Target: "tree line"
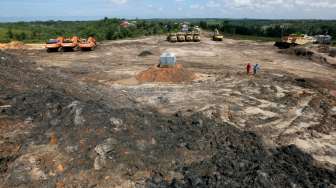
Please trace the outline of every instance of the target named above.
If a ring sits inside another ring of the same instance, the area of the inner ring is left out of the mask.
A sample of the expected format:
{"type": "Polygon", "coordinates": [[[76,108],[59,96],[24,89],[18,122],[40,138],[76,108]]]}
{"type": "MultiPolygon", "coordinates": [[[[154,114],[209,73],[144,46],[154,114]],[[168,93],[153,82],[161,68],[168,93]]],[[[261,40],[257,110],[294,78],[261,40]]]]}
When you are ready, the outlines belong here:
{"type": "Polygon", "coordinates": [[[200,21],[199,24],[202,29],[211,30],[217,29],[224,33],[232,35],[245,35],[265,37],[279,38],[291,34],[307,34],[312,36],[317,35],[323,34],[327,34],[331,35],[336,40],[336,21],[330,20],[267,20],[251,20],[247,19],[245,20],[216,20],[200,21]]]}
{"type": "Polygon", "coordinates": [[[294,33],[299,33],[311,35],[324,34],[330,34],[336,40],[336,21],[330,20],[263,20],[241,19],[149,19],[145,20],[137,19],[129,21],[130,25],[126,28],[119,24],[125,20],[114,18],[103,18],[105,19],[94,21],[46,21],[7,23],[0,23],[0,42],[7,42],[15,40],[29,42],[40,42],[60,36],[70,37],[73,36],[78,36],[85,39],[89,36],[95,36],[98,41],[107,40],[113,40],[136,37],[154,35],[165,34],[169,32],[177,32],[180,28],[180,23],[184,22],[188,22],[191,26],[196,25],[200,26],[202,29],[211,31],[217,29],[226,34],[233,35],[240,35],[279,38],[294,33]]]}
{"type": "Polygon", "coordinates": [[[98,41],[107,40],[113,40],[136,37],[154,35],[164,34],[170,31],[176,31],[180,28],[177,23],[167,20],[163,21],[141,20],[131,20],[128,27],[124,27],[120,25],[124,20],[112,18],[106,18],[96,21],[55,21],[33,22],[2,23],[0,23],[0,31],[4,32],[0,36],[0,42],[7,42],[15,40],[21,41],[40,42],[60,36],[70,37],[74,36],[78,36],[82,38],[86,38],[90,36],[95,36],[98,41]]]}

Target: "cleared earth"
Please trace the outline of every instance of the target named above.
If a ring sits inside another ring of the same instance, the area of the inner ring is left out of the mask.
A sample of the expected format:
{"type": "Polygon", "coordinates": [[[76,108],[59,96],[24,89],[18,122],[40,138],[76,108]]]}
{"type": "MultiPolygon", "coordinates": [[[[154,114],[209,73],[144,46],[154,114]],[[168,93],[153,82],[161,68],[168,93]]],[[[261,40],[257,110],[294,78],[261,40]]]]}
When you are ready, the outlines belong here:
{"type": "Polygon", "coordinates": [[[199,43],[168,43],[161,36],[131,40],[126,40],[102,43],[92,52],[47,53],[42,49],[7,50],[0,54],[0,146],[0,182],[2,187],[90,187],[240,187],[248,186],[269,187],[331,187],[336,185],[336,97],[336,78],[335,59],[316,52],[311,56],[294,55],[289,51],[280,51],[270,44],[226,39],[222,42],[216,42],[206,39],[199,43]],[[177,83],[145,83],[137,79],[138,74],[158,64],[159,55],[164,52],[176,53],[178,63],[195,74],[195,79],[177,83]],[[245,75],[246,63],[261,64],[261,72],[254,76],[245,75]]]}

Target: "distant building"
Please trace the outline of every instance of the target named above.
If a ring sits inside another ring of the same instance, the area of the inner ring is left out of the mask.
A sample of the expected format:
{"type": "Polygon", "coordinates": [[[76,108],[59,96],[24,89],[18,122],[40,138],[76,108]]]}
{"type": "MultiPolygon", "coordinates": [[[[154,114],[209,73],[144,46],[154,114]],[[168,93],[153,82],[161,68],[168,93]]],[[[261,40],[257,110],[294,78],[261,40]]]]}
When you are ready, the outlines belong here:
{"type": "Polygon", "coordinates": [[[125,20],[126,21],[122,21],[120,24],[120,26],[124,28],[128,28],[130,24],[129,22],[125,20]]]}

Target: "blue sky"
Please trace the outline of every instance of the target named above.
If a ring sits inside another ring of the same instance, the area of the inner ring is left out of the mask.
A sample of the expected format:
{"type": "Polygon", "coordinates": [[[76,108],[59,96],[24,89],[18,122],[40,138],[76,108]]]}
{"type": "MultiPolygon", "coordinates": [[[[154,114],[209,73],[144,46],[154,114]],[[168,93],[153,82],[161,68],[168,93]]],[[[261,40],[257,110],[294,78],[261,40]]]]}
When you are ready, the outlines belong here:
{"type": "Polygon", "coordinates": [[[105,17],[134,18],[228,18],[255,18],[278,19],[336,19],[336,0],[0,0],[0,22],[10,21],[29,20],[47,20],[51,19],[74,20],[99,19],[105,17]]]}

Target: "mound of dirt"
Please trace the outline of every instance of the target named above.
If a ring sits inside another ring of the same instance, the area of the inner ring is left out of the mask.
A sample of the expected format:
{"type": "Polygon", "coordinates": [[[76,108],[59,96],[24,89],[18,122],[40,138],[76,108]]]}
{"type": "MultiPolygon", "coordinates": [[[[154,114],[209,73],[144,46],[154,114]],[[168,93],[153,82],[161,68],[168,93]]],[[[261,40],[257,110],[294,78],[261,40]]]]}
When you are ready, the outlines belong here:
{"type": "Polygon", "coordinates": [[[336,48],[331,48],[329,52],[329,56],[334,57],[336,57],[336,48]]]}
{"type": "Polygon", "coordinates": [[[138,56],[142,57],[147,56],[153,55],[153,53],[152,52],[148,50],[145,50],[141,52],[138,56]]]}
{"type": "Polygon", "coordinates": [[[195,79],[196,79],[196,77],[195,73],[184,68],[181,64],[177,64],[175,67],[161,68],[157,66],[150,67],[150,68],[140,73],[136,76],[136,79],[141,82],[165,82],[174,83],[189,82],[195,79]]]}
{"type": "Polygon", "coordinates": [[[9,43],[0,43],[0,49],[21,49],[25,47],[23,43],[18,41],[13,41],[9,43]]]}

